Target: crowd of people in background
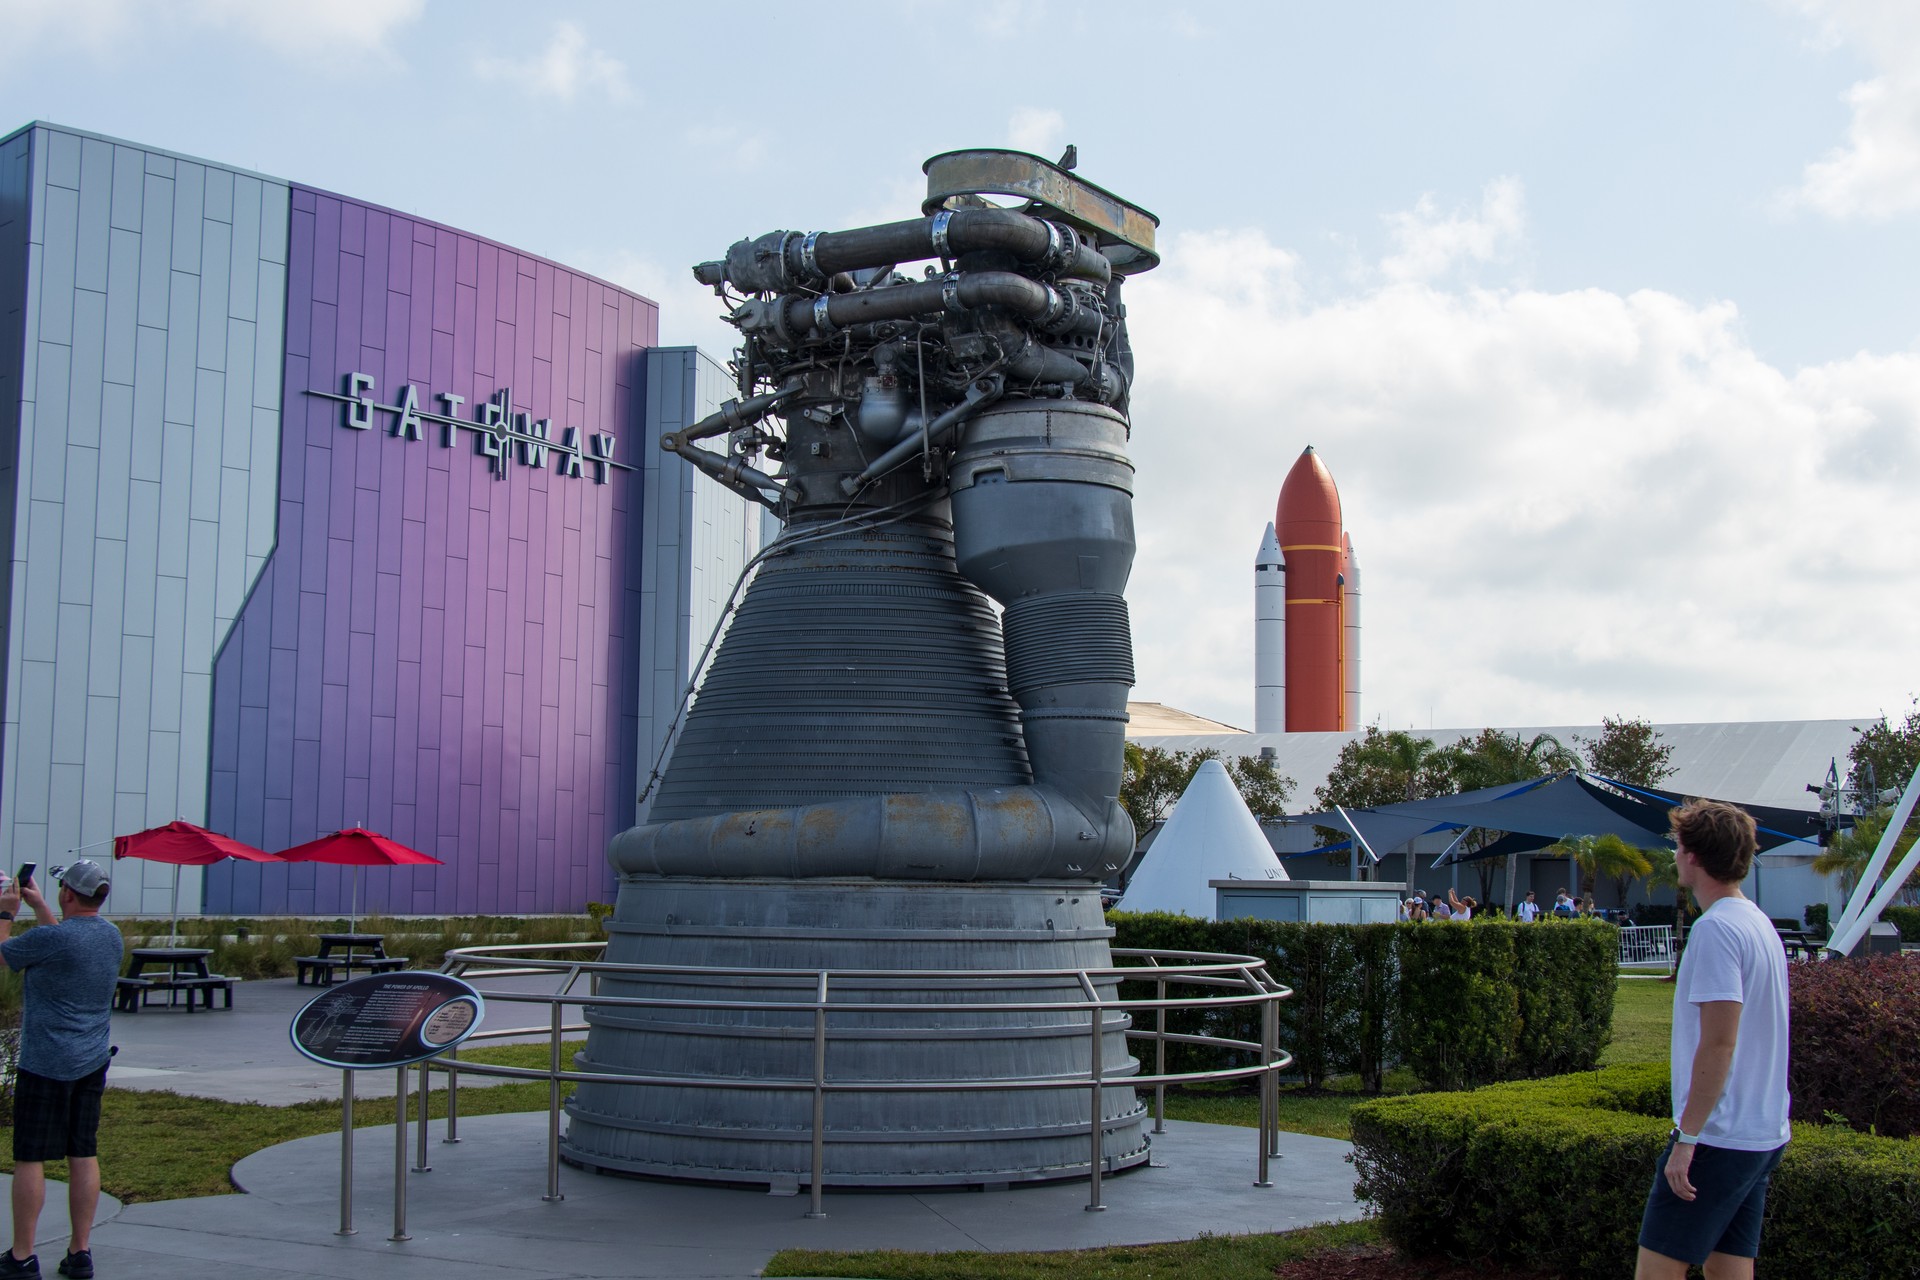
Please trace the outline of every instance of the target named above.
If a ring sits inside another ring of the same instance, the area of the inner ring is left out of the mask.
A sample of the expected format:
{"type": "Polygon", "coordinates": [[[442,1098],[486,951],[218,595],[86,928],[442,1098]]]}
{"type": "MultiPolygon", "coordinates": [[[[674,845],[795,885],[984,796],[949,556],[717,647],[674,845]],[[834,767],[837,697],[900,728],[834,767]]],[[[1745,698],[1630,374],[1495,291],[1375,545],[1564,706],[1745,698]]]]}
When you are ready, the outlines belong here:
{"type": "MultiPolygon", "coordinates": [[[[1498,919],[1505,914],[1498,906],[1483,908],[1477,899],[1449,887],[1444,897],[1437,892],[1430,896],[1424,890],[1416,889],[1400,903],[1398,918],[1403,922],[1451,921],[1467,921],[1479,916],[1498,919]]],[[[1528,891],[1515,909],[1513,919],[1523,923],[1535,923],[1545,919],[1613,918],[1610,914],[1597,906],[1592,897],[1570,896],[1564,886],[1556,891],[1554,905],[1548,910],[1540,906],[1533,891],[1528,891]]],[[[1625,917],[1617,922],[1632,925],[1631,917],[1625,917]]]]}

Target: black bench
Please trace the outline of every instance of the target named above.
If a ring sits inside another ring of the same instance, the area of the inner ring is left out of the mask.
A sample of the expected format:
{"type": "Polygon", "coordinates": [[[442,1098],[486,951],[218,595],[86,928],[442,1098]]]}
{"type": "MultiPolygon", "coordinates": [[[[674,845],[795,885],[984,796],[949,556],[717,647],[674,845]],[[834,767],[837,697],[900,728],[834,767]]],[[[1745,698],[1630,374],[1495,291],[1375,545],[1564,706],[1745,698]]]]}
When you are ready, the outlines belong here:
{"type": "Polygon", "coordinates": [[[196,999],[204,1001],[205,1007],[210,1010],[214,1007],[213,1001],[216,991],[223,994],[223,1008],[231,1010],[232,1006],[234,979],[225,975],[211,974],[203,977],[181,978],[170,984],[173,989],[185,990],[188,996],[187,1008],[190,1013],[194,1010],[196,999]]]}
{"type": "Polygon", "coordinates": [[[346,970],[349,977],[354,968],[363,968],[374,974],[404,970],[409,963],[405,956],[322,956],[295,957],[297,985],[310,983],[317,986],[331,986],[336,970],[346,970]]]}
{"type": "Polygon", "coordinates": [[[141,1006],[144,994],[155,986],[152,980],[134,977],[119,977],[117,982],[114,1000],[114,1008],[119,1011],[130,1012],[138,1012],[141,1006]]]}

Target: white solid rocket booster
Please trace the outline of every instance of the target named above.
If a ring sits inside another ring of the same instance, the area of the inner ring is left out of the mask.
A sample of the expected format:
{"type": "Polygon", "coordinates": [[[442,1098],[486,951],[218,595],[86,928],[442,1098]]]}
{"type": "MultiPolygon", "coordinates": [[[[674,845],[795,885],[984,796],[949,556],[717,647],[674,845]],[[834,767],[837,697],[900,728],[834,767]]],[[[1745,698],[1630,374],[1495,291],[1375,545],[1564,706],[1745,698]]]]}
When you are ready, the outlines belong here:
{"type": "Polygon", "coordinates": [[[1356,731],[1361,727],[1361,641],[1362,637],[1361,592],[1361,573],[1350,535],[1342,534],[1345,546],[1344,632],[1343,637],[1345,651],[1343,665],[1345,676],[1343,693],[1346,725],[1356,731]]]}
{"type": "Polygon", "coordinates": [[[1269,523],[1255,560],[1256,682],[1255,733],[1280,733],[1286,730],[1286,651],[1285,608],[1286,598],[1284,562],[1274,524],[1269,523]]]}

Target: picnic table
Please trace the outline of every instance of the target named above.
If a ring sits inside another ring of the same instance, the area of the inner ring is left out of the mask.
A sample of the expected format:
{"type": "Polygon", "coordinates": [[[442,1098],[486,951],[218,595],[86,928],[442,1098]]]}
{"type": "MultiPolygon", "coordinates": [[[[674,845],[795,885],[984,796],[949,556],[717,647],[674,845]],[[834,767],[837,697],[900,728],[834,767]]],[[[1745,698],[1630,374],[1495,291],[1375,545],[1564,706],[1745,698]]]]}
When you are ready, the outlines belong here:
{"type": "Polygon", "coordinates": [[[214,994],[219,991],[224,997],[223,1008],[232,1009],[233,978],[208,972],[208,960],[213,953],[210,949],[177,947],[141,947],[131,949],[128,973],[116,981],[115,1008],[127,1012],[137,1012],[148,1004],[153,995],[166,993],[168,1007],[176,1005],[178,994],[185,992],[187,1011],[192,1013],[202,1000],[212,1010],[214,994]]]}
{"type": "Polygon", "coordinates": [[[315,955],[296,957],[296,983],[330,987],[336,971],[344,970],[350,978],[353,969],[361,968],[373,973],[398,971],[407,968],[407,957],[389,957],[384,950],[384,936],[379,934],[351,933],[324,933],[318,935],[319,949],[315,955]]]}
{"type": "Polygon", "coordinates": [[[1790,960],[1797,959],[1811,960],[1816,958],[1823,942],[1813,934],[1802,930],[1782,929],[1776,927],[1776,931],[1790,960]]]}

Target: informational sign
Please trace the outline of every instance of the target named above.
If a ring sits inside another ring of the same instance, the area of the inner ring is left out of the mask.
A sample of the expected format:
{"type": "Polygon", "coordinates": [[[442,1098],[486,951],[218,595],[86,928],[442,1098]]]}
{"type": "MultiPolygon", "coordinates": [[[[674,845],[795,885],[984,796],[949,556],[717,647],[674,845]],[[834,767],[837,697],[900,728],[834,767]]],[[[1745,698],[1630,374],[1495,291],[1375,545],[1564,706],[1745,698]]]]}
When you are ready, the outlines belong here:
{"type": "Polygon", "coordinates": [[[292,1043],[301,1054],[322,1064],[351,1070],[410,1065],[457,1046],[476,1029],[485,1011],[480,993],[463,980],[435,972],[403,972],[369,976],[349,981],[314,998],[297,1013],[291,1027],[292,1043]]]}

